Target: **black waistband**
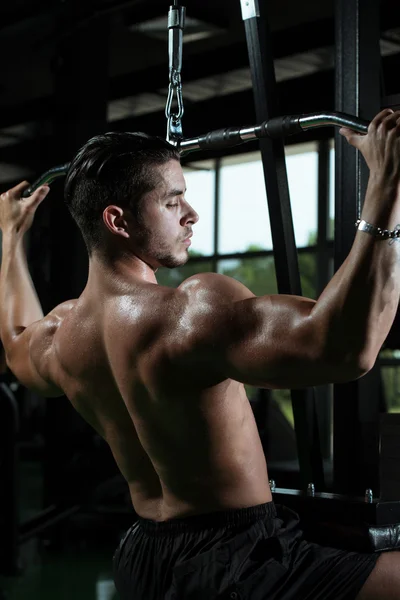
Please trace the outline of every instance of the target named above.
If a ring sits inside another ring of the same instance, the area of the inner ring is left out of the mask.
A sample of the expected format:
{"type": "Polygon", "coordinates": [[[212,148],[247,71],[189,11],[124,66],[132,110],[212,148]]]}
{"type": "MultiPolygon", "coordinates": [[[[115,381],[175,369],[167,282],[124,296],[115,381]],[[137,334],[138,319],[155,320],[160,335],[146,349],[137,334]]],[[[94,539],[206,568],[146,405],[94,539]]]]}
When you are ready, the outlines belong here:
{"type": "Polygon", "coordinates": [[[252,524],[262,519],[276,517],[276,509],[273,501],[260,505],[238,509],[232,509],[196,515],[159,522],[139,517],[137,522],[141,530],[148,534],[155,534],[160,535],[190,531],[195,531],[228,527],[238,527],[252,524]]]}

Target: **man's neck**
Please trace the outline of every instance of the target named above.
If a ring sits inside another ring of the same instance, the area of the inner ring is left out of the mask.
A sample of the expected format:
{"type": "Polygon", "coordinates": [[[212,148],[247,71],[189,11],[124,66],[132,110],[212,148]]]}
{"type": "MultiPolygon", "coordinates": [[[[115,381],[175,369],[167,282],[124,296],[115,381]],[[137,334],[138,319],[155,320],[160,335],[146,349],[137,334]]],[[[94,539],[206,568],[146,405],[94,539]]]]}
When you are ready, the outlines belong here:
{"type": "Polygon", "coordinates": [[[94,290],[103,290],[111,287],[116,288],[126,285],[130,286],[134,284],[148,283],[157,284],[155,273],[152,267],[136,256],[132,255],[119,256],[118,258],[105,258],[93,253],[89,261],[89,274],[86,289],[94,290]]]}

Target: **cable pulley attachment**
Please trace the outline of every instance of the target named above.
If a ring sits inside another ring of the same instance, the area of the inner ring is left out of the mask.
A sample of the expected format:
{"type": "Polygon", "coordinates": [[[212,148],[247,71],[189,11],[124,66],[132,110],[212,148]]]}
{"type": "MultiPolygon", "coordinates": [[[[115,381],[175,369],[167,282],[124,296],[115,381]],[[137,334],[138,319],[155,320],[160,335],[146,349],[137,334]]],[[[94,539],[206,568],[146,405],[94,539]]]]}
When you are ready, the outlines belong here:
{"type": "Polygon", "coordinates": [[[183,32],[185,21],[185,15],[186,9],[182,6],[175,5],[170,7],[168,17],[169,43],[169,89],[165,112],[167,120],[167,141],[175,145],[183,138],[182,123],[182,119],[184,111],[181,75],[183,50],[183,32]],[[173,103],[175,99],[177,103],[177,112],[173,112],[173,103]]]}

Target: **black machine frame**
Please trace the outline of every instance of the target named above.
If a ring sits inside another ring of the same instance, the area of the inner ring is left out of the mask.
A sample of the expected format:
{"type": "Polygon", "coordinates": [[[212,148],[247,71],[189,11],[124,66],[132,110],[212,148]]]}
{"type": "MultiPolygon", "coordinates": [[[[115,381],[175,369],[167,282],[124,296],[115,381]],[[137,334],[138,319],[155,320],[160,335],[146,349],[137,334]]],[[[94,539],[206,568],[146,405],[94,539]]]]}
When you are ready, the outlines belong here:
{"type": "MultiPolygon", "coordinates": [[[[370,488],[379,497],[379,445],[380,369],[378,363],[372,371],[360,380],[334,386],[334,479],[335,491],[350,494],[361,493],[362,489],[370,488]]],[[[336,48],[336,109],[347,110],[358,116],[371,119],[381,108],[381,82],[379,10],[378,2],[359,2],[355,0],[336,0],[335,7],[336,48]]],[[[342,137],[335,134],[335,248],[334,252],[335,270],[339,268],[348,254],[354,239],[354,221],[359,217],[368,182],[369,172],[360,154],[355,152],[342,137]]]]}

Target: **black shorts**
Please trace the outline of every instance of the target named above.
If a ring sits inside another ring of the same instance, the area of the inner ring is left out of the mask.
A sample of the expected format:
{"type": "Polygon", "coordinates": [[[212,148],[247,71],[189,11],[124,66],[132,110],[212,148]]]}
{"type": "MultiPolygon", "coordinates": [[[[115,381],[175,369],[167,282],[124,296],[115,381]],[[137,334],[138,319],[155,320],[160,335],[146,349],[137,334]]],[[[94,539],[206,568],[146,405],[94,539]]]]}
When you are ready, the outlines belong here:
{"type": "Polygon", "coordinates": [[[374,567],[379,555],[349,552],[317,545],[304,540],[297,514],[272,502],[254,507],[175,519],[161,523],[139,518],[123,538],[114,557],[114,579],[121,600],[211,600],[215,599],[288,600],[354,600],[374,567]]]}

